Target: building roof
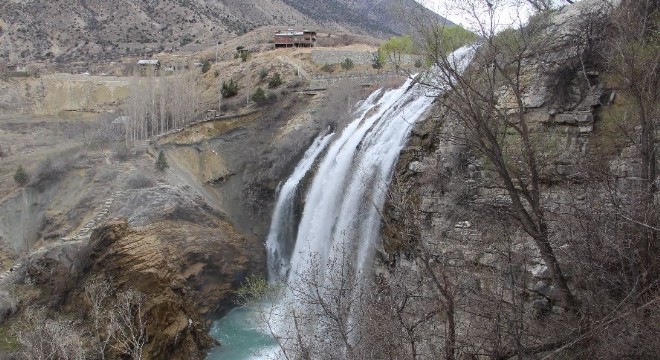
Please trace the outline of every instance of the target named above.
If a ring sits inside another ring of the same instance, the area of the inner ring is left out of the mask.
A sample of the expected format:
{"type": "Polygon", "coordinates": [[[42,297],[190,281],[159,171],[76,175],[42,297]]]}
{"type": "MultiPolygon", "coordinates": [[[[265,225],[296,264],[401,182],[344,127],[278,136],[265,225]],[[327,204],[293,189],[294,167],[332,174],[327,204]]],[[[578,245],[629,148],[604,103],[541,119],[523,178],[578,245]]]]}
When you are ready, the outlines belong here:
{"type": "Polygon", "coordinates": [[[284,32],[276,33],[275,36],[299,36],[304,34],[303,32],[291,31],[288,31],[284,32]]]}
{"type": "Polygon", "coordinates": [[[275,36],[301,36],[305,34],[312,33],[317,33],[314,31],[306,30],[300,31],[296,31],[292,29],[288,29],[287,31],[280,32],[275,34],[275,36]]]}
{"type": "Polygon", "coordinates": [[[160,64],[159,60],[139,60],[138,63],[140,65],[158,65],[160,64]]]}

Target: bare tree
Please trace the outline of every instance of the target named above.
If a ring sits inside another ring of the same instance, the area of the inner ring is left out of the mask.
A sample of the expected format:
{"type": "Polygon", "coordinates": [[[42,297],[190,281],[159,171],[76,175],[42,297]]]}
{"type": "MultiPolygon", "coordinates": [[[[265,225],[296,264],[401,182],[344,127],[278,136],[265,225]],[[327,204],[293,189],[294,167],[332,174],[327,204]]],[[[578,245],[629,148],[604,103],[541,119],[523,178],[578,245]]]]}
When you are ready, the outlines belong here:
{"type": "Polygon", "coordinates": [[[98,277],[89,280],[85,286],[84,291],[86,297],[90,304],[91,309],[90,313],[93,322],[94,338],[93,345],[102,360],[106,359],[106,352],[114,338],[118,325],[107,311],[110,302],[113,295],[113,289],[109,280],[103,277],[98,277]]]}
{"type": "Polygon", "coordinates": [[[476,1],[466,1],[464,5],[480,22],[481,35],[483,42],[479,48],[479,52],[465,71],[461,71],[460,60],[443,51],[448,47],[440,33],[433,31],[427,34],[426,50],[436,65],[439,82],[449,90],[443,101],[446,110],[461,123],[464,135],[460,140],[479,153],[487,160],[499,182],[499,186],[507,193],[511,203],[511,214],[534,241],[558,288],[562,303],[568,308],[576,309],[576,303],[557,258],[550,238],[548,221],[541,194],[541,165],[527,115],[524,94],[523,70],[532,56],[537,56],[547,44],[538,44],[537,40],[544,27],[540,24],[522,25],[503,34],[496,34],[494,14],[491,6],[486,10],[489,15],[484,19],[479,15],[483,13],[476,1]]]}
{"type": "Polygon", "coordinates": [[[141,360],[143,357],[142,351],[143,347],[147,341],[146,324],[146,320],[144,310],[145,295],[133,289],[128,289],[117,294],[110,321],[116,324],[116,333],[115,337],[116,341],[112,346],[117,350],[128,355],[135,360],[141,360]]]}
{"type": "Polygon", "coordinates": [[[631,216],[629,220],[634,221],[643,226],[642,233],[636,246],[638,269],[641,279],[640,285],[643,289],[658,279],[657,257],[660,253],[660,229],[655,203],[658,190],[657,156],[658,132],[660,125],[660,52],[657,45],[660,41],[658,21],[660,14],[660,6],[657,1],[647,0],[625,1],[613,12],[612,23],[615,32],[609,47],[610,54],[609,59],[610,66],[620,77],[623,92],[634,104],[634,112],[628,113],[639,125],[639,159],[640,163],[639,202],[642,206],[638,210],[637,214],[631,216]]]}
{"type": "Polygon", "coordinates": [[[365,289],[360,286],[360,275],[349,260],[351,256],[342,249],[336,249],[342,255],[328,260],[324,266],[317,255],[313,257],[307,271],[301,275],[300,281],[289,285],[292,298],[295,303],[302,305],[299,311],[290,315],[296,320],[294,323],[296,331],[295,338],[302,341],[303,349],[313,358],[323,357],[346,358],[350,359],[359,358],[361,336],[359,324],[359,313],[365,297],[365,289]]]}
{"type": "Polygon", "coordinates": [[[78,328],[78,324],[70,320],[62,320],[50,319],[45,308],[30,307],[24,313],[24,320],[21,322],[17,331],[17,337],[22,346],[20,354],[23,358],[33,360],[51,359],[82,360],[86,359],[86,352],[83,337],[78,328]]]}
{"type": "Polygon", "coordinates": [[[136,77],[131,80],[130,87],[130,94],[126,102],[124,111],[128,117],[125,122],[126,144],[130,146],[135,143],[171,130],[180,128],[195,120],[198,111],[200,92],[194,73],[190,72],[167,76],[160,76],[136,77]]]}

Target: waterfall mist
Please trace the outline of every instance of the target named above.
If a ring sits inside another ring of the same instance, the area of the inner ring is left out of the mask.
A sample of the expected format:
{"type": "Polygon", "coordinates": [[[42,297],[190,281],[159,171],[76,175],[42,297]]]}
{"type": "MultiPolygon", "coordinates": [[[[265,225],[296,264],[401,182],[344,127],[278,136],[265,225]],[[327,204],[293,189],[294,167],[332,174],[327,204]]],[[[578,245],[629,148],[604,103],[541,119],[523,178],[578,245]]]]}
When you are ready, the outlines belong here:
{"type": "MultiPolygon", "coordinates": [[[[356,109],[355,118],[330,144],[331,135],[321,135],[315,140],[288,181],[281,188],[267,241],[271,281],[285,283],[280,299],[269,306],[266,317],[268,330],[280,344],[280,351],[291,348],[295,352],[313,352],[307,355],[327,357],[332,352],[338,352],[344,357],[352,357],[353,348],[360,340],[361,309],[371,285],[373,253],[378,240],[381,223],[380,214],[396,162],[414,124],[428,110],[442,86],[434,84],[433,89],[417,84],[411,79],[396,89],[375,91],[356,109]],[[319,157],[318,164],[307,190],[299,223],[294,225],[294,197],[301,180],[319,157]],[[314,349],[307,348],[304,344],[315,344],[314,349]]],[[[456,51],[457,66],[461,69],[467,65],[475,49],[467,47],[456,51]]]]}

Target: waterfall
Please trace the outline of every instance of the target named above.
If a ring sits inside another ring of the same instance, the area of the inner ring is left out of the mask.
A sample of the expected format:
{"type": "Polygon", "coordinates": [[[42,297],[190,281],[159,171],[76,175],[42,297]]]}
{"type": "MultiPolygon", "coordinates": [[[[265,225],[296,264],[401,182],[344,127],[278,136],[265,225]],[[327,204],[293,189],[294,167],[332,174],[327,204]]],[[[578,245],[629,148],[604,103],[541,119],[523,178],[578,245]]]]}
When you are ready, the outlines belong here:
{"type": "Polygon", "coordinates": [[[266,242],[268,254],[268,273],[271,282],[280,282],[285,280],[288,272],[290,257],[293,241],[296,235],[296,225],[294,213],[295,207],[295,199],[299,183],[303,179],[314,163],[319,155],[326,147],[335,133],[327,134],[327,132],[319,135],[307,150],[289,178],[279,189],[279,194],[273,214],[269,232],[266,242]]]}
{"type": "MultiPolygon", "coordinates": [[[[434,92],[410,80],[394,90],[377,90],[364,101],[355,113],[355,118],[329,146],[321,158],[305,197],[304,208],[296,230],[292,221],[293,199],[298,184],[330,140],[330,135],[317,139],[307,152],[289,180],[282,186],[267,240],[270,276],[276,279],[286,278],[287,289],[275,306],[279,315],[275,317],[274,331],[283,342],[296,341],[292,335],[294,331],[312,341],[318,340],[330,347],[349,349],[351,340],[344,335],[342,341],[336,340],[337,334],[317,314],[329,311],[321,303],[339,293],[342,301],[328,301],[337,307],[334,321],[347,328],[355,326],[359,321],[359,298],[362,290],[368,287],[374,250],[378,239],[381,222],[380,214],[395,164],[413,125],[430,107],[440,86],[436,84],[434,92]],[[295,243],[288,265],[280,263],[289,259],[287,252],[295,235],[295,243]],[[300,321],[306,322],[301,332],[300,321]]],[[[474,52],[473,46],[455,51],[456,65],[460,70],[466,66],[474,52]]],[[[360,336],[353,332],[350,337],[360,336]]]]}

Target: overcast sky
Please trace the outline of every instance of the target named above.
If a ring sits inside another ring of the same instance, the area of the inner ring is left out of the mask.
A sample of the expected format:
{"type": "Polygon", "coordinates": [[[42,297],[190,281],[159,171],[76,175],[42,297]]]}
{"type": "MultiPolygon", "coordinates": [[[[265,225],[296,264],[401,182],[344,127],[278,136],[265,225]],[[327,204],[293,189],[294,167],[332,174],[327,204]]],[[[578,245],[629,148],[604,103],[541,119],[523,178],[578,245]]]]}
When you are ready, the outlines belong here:
{"type": "MultiPolygon", "coordinates": [[[[475,17],[467,14],[465,10],[460,8],[473,3],[479,5],[479,16],[482,20],[488,18],[488,8],[487,3],[494,3],[494,17],[496,20],[495,28],[501,29],[519,24],[526,21],[532,10],[526,1],[522,0],[422,0],[415,0],[453,22],[472,30],[475,30],[476,22],[475,17]]],[[[560,3],[564,0],[555,0],[556,3],[560,3]]]]}

